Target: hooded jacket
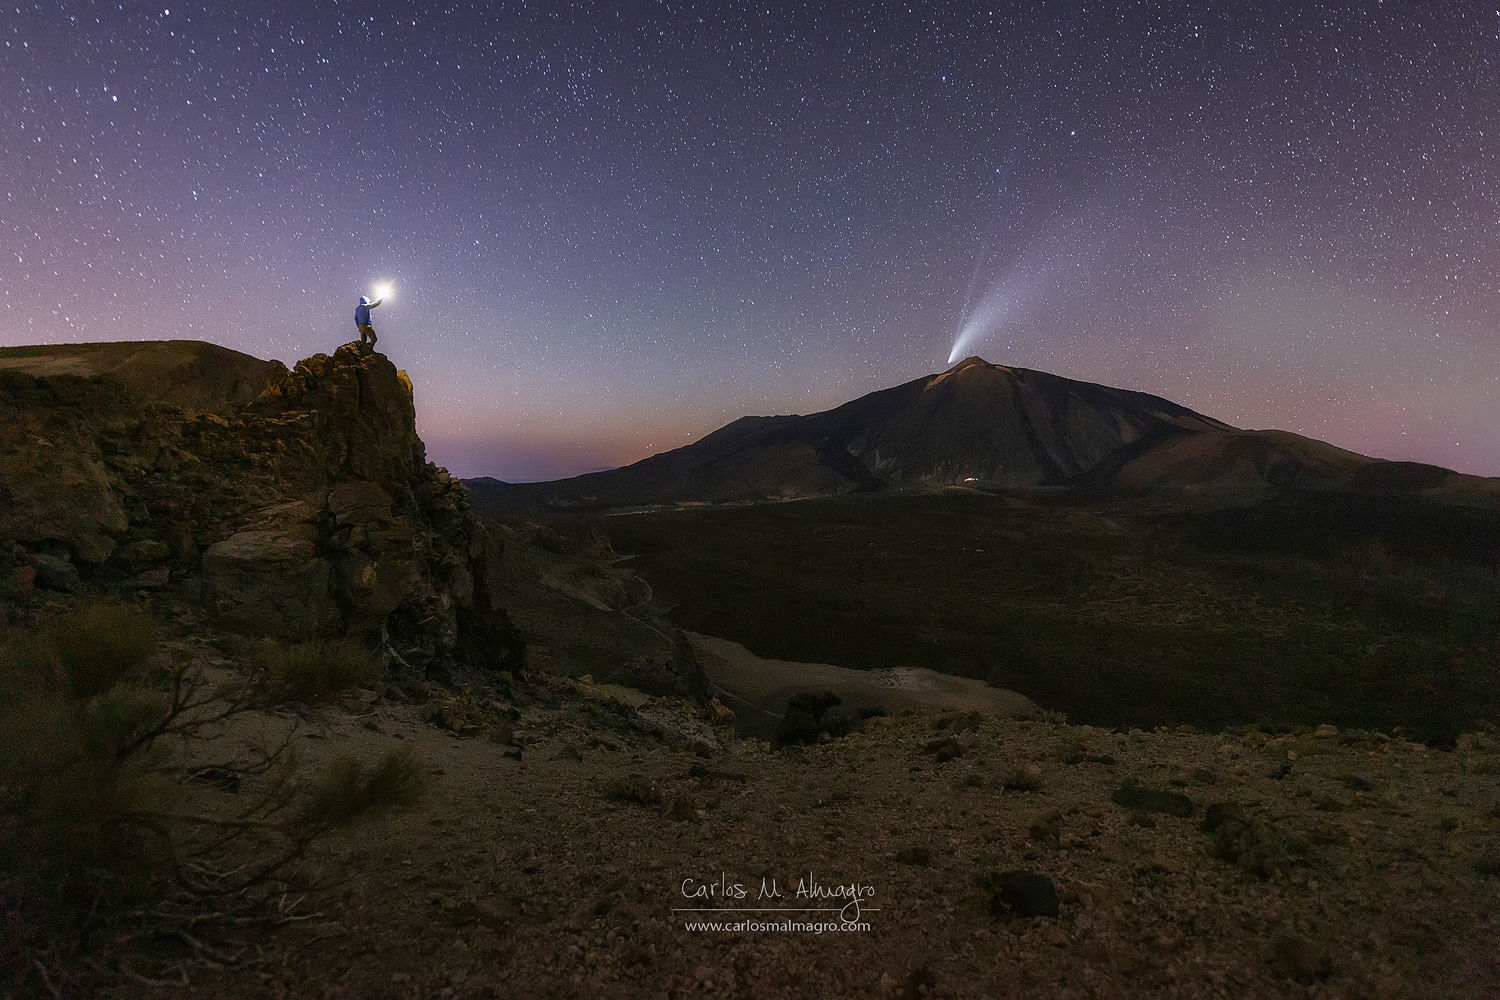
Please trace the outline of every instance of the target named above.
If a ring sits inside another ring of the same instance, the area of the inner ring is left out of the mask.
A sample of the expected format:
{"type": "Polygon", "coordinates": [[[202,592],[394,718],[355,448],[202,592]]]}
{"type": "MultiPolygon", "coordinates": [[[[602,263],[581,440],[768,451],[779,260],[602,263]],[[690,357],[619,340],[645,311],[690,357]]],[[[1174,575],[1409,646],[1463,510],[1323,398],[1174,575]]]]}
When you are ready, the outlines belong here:
{"type": "Polygon", "coordinates": [[[380,304],[382,300],[371,301],[367,296],[362,296],[355,310],[355,319],[356,325],[364,325],[371,324],[370,310],[380,304]]]}

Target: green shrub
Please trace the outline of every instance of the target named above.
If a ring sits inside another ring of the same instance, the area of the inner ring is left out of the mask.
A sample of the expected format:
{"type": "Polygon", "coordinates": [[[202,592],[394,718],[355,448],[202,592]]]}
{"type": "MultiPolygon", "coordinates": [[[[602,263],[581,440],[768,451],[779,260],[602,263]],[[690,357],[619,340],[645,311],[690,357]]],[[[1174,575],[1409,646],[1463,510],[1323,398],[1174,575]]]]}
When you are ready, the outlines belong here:
{"type": "Polygon", "coordinates": [[[129,757],[172,712],[172,701],[168,692],[135,684],[119,683],[102,694],[77,705],[82,737],[91,752],[97,759],[118,762],[129,757]]]}
{"type": "Polygon", "coordinates": [[[377,652],[351,640],[324,640],[320,639],[290,645],[268,646],[262,656],[267,693],[273,698],[307,704],[318,704],[353,687],[373,685],[382,676],[382,666],[377,652]]]}

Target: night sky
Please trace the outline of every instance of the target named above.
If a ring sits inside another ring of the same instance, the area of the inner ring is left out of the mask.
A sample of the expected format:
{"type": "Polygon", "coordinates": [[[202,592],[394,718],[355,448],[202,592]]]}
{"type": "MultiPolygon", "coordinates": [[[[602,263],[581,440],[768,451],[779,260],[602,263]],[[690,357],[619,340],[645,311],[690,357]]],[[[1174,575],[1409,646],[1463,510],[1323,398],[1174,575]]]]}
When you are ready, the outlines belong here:
{"type": "Polygon", "coordinates": [[[745,413],[809,412],[946,367],[955,352],[1162,395],[1240,426],[1287,428],[1362,452],[1500,476],[1500,120],[1500,8],[1472,3],[934,4],[650,3],[419,4],[275,2],[202,5],[32,2],[0,11],[0,344],[190,337],[289,362],[356,338],[351,314],[360,293],[393,279],[397,292],[374,316],[382,350],[412,374],[428,455],[462,475],[537,480],[618,464],[688,442],[745,413]]]}

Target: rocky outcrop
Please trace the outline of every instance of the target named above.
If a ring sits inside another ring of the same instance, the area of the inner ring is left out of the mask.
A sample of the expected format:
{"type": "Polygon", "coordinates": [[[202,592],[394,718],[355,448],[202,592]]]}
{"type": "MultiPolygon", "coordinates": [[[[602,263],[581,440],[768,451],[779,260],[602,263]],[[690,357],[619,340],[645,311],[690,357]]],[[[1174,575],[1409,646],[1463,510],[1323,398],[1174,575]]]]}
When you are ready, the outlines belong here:
{"type": "MultiPolygon", "coordinates": [[[[223,626],[243,633],[291,640],[351,634],[384,647],[399,667],[438,672],[458,663],[512,667],[521,645],[506,615],[492,600],[499,550],[471,507],[463,485],[428,461],[416,429],[411,381],[384,357],[348,344],[330,355],[314,355],[291,369],[270,362],[263,389],[237,406],[225,406],[222,394],[184,392],[182,405],[170,398],[147,399],[107,373],[66,366],[53,349],[45,372],[0,363],[0,563],[11,601],[23,601],[35,588],[108,590],[125,594],[155,593],[202,606],[223,626]],[[192,405],[204,397],[221,403],[213,409],[192,405]]],[[[183,368],[181,345],[171,355],[183,368]]]]}
{"type": "Polygon", "coordinates": [[[319,510],[312,503],[301,501],[279,507],[269,514],[268,526],[242,530],[210,546],[202,556],[204,595],[223,623],[242,631],[263,632],[291,639],[307,638],[341,630],[343,623],[334,599],[332,563],[319,550],[319,510]]]}

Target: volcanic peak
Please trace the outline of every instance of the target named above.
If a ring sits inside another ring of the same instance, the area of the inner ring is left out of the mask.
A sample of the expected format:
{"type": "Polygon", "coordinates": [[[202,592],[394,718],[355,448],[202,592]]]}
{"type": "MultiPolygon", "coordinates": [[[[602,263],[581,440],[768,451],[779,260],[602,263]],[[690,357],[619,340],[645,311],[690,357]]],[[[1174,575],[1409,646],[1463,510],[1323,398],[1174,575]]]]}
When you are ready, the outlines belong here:
{"type": "Polygon", "coordinates": [[[1008,376],[1016,376],[1016,370],[1005,366],[992,363],[976,355],[967,357],[936,376],[929,378],[927,388],[933,388],[959,376],[963,376],[965,381],[975,377],[992,378],[997,375],[1008,376]]]}

